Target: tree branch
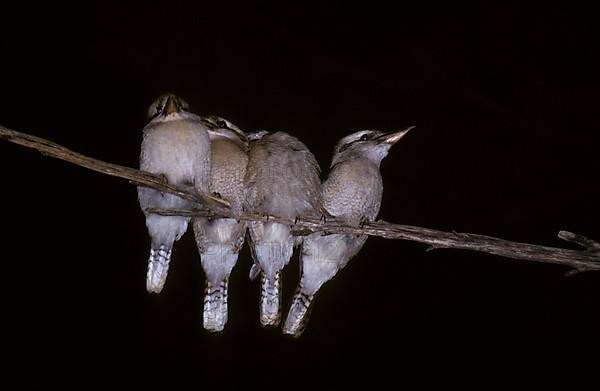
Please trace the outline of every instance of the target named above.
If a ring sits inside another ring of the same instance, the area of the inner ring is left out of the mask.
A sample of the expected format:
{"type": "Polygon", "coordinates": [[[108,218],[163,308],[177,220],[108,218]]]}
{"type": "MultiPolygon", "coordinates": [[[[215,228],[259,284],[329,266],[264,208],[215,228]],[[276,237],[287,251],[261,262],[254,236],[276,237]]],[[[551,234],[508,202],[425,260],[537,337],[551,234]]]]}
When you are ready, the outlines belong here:
{"type": "Polygon", "coordinates": [[[129,180],[134,185],[151,187],[162,192],[170,193],[191,201],[203,204],[220,212],[225,212],[229,210],[229,202],[206,194],[201,194],[196,192],[192,193],[187,190],[168,183],[164,177],[123,166],[98,160],[78,153],[45,139],[35,136],[9,129],[0,125],[0,139],[5,139],[9,141],[29,148],[36,149],[44,155],[52,157],[66,161],[106,175],[114,176],[129,180]]]}
{"type": "Polygon", "coordinates": [[[0,126],[0,138],[21,145],[38,150],[43,154],[69,162],[101,173],[126,179],[132,184],[150,187],[162,192],[171,193],[200,204],[203,210],[169,210],[153,209],[148,212],[164,215],[199,216],[210,217],[231,217],[246,221],[266,221],[283,223],[292,226],[294,235],[306,235],[313,232],[322,232],[326,234],[342,233],[359,235],[363,234],[391,239],[399,239],[424,243],[430,246],[428,250],[445,248],[469,250],[492,254],[508,258],[563,265],[574,269],[568,274],[600,270],[600,243],[580,235],[564,231],[559,231],[558,238],[583,246],[585,250],[575,250],[543,246],[509,241],[483,235],[440,231],[427,228],[395,224],[383,221],[368,223],[359,227],[353,227],[331,219],[326,222],[317,219],[301,218],[294,220],[245,212],[234,214],[226,201],[211,196],[207,194],[193,193],[187,190],[170,184],[162,177],[127,167],[105,162],[82,155],[45,139],[19,132],[0,126]]]}

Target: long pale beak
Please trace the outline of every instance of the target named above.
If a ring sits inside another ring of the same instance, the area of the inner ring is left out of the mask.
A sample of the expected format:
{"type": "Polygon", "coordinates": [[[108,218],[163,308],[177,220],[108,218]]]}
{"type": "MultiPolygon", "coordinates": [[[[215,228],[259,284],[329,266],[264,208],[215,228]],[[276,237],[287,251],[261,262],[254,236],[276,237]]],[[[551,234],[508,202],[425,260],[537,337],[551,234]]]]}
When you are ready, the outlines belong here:
{"type": "Polygon", "coordinates": [[[393,145],[397,142],[412,129],[416,126],[411,126],[409,127],[398,131],[387,133],[381,136],[380,137],[381,141],[388,144],[393,145]]]}
{"type": "Polygon", "coordinates": [[[163,115],[166,116],[172,113],[174,113],[180,111],[175,100],[172,96],[169,96],[165,105],[165,107],[163,111],[163,115]]]}

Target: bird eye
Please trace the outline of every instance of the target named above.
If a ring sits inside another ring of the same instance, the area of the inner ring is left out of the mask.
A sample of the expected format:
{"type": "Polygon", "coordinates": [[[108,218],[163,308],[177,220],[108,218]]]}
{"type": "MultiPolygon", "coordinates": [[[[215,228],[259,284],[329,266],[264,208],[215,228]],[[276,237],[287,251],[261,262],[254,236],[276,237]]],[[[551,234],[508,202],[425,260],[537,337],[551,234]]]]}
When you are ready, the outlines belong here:
{"type": "Polygon", "coordinates": [[[364,133],[366,134],[364,134],[360,137],[359,141],[364,141],[368,140],[369,136],[368,138],[368,134],[364,133]]]}
{"type": "Polygon", "coordinates": [[[221,119],[217,121],[217,125],[221,128],[228,128],[226,121],[225,121],[221,119]]]}

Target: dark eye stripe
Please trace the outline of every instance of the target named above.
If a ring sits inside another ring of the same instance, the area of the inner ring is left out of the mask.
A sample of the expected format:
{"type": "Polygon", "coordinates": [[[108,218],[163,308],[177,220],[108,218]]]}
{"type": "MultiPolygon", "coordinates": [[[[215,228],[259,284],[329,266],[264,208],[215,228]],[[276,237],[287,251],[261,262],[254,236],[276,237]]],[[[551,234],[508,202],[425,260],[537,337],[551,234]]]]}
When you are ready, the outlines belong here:
{"type": "Polygon", "coordinates": [[[343,152],[345,150],[349,147],[351,143],[347,143],[349,144],[345,144],[340,147],[339,152],[343,152]]]}
{"type": "Polygon", "coordinates": [[[367,133],[365,133],[358,139],[352,141],[341,146],[339,150],[339,152],[342,152],[352,145],[358,142],[361,142],[369,140],[371,138],[371,134],[367,133]]]}
{"type": "Polygon", "coordinates": [[[339,150],[339,152],[342,152],[348,148],[352,145],[359,141],[360,140],[355,140],[353,141],[348,143],[341,146],[339,150]]]}

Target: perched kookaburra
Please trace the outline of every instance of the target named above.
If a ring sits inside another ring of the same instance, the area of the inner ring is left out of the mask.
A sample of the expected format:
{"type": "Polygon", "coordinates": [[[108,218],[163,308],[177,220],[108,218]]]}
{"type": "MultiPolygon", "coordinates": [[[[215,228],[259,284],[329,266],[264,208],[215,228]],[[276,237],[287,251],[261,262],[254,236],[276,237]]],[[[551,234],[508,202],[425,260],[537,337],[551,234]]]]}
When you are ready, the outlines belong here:
{"type": "MultiPolygon", "coordinates": [[[[143,131],[143,139],[141,148],[140,165],[141,170],[164,176],[169,183],[193,190],[208,192],[211,155],[208,133],[198,116],[189,112],[187,103],[175,95],[166,94],[159,97],[150,107],[148,113],[149,121],[143,131]]],[[[146,287],[149,292],[160,293],[166,280],[173,245],[186,231],[190,218],[177,216],[163,216],[145,212],[149,208],[176,209],[188,209],[192,206],[190,201],[146,187],[138,187],[139,203],[146,216],[146,223],[151,240],[151,247],[147,275],[146,287]]]]}
{"type": "MultiPolygon", "coordinates": [[[[335,147],[329,175],[322,187],[321,197],[325,210],[337,219],[350,225],[358,226],[362,223],[374,220],[379,212],[382,197],[383,185],[380,170],[380,163],[388,153],[389,149],[413,127],[390,133],[367,130],[354,133],[341,139],[335,147]]],[[[301,335],[308,320],[310,306],[315,295],[322,285],[329,280],[357,254],[367,239],[367,235],[330,234],[313,233],[304,239],[301,257],[301,279],[283,327],[283,332],[297,337],[301,335]]]]}
{"type": "MultiPolygon", "coordinates": [[[[210,331],[221,331],[225,327],[228,317],[228,282],[231,271],[237,261],[239,252],[243,245],[246,227],[245,222],[239,222],[231,218],[194,218],[193,223],[194,233],[200,254],[202,266],[206,276],[206,285],[204,302],[203,321],[204,328],[210,331]]],[[[209,191],[214,195],[229,201],[234,211],[241,211],[245,197],[244,177],[248,158],[247,152],[248,142],[245,133],[231,123],[218,117],[203,118],[211,141],[212,159],[209,191]]]]}
{"type": "MultiPolygon", "coordinates": [[[[314,156],[299,139],[282,132],[271,133],[260,132],[248,136],[251,139],[248,164],[245,179],[247,191],[247,203],[245,207],[252,212],[292,219],[301,216],[318,216],[321,210],[319,197],[320,191],[319,168],[314,156]]],[[[251,253],[255,263],[251,271],[251,279],[261,272],[260,321],[263,326],[278,325],[281,317],[280,300],[281,283],[280,272],[289,261],[293,253],[294,246],[300,242],[292,235],[290,226],[272,222],[250,222],[249,227],[251,253]]]]}

